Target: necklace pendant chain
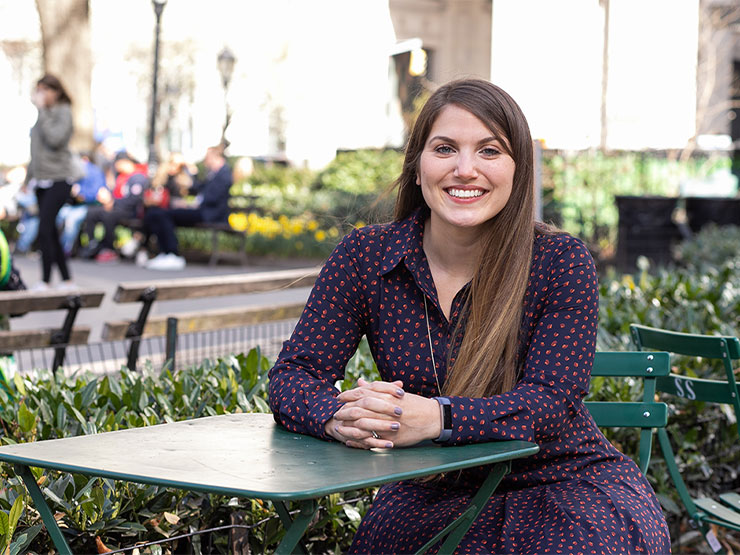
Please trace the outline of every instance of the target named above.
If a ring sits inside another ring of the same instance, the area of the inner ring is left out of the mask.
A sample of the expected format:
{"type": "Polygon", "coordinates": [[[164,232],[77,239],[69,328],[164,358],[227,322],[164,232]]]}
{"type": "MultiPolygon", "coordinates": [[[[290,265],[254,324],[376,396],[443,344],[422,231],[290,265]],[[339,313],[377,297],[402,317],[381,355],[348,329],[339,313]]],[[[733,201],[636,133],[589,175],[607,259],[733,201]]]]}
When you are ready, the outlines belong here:
{"type": "Polygon", "coordinates": [[[423,293],[424,304],[425,312],[425,318],[428,335],[428,339],[431,358],[434,374],[436,384],[437,386],[439,396],[442,394],[437,372],[435,359],[433,349],[429,315],[428,312],[428,306],[426,294],[423,293]]]}

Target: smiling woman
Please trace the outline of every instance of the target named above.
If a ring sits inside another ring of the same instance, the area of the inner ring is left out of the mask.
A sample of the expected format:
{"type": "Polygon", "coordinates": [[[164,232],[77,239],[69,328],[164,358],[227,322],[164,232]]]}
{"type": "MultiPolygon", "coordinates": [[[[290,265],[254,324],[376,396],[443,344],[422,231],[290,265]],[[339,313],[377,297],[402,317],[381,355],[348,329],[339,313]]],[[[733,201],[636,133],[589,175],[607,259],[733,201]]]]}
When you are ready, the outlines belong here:
{"type": "MultiPolygon", "coordinates": [[[[433,93],[419,114],[406,149],[393,222],[354,230],[341,242],[325,264],[297,326],[270,373],[270,404],[276,419],[290,430],[341,442],[351,448],[400,448],[431,439],[446,445],[513,439],[539,443],[539,454],[516,462],[458,546],[461,553],[633,552],[662,553],[671,551],[667,528],[654,492],[636,465],[603,437],[584,405],[595,348],[598,314],[598,288],[594,262],[582,242],[533,220],[533,145],[524,114],[506,92],[484,80],[465,80],[448,83],[433,93]],[[354,388],[340,393],[334,385],[365,334],[382,380],[370,383],[360,379],[354,388]]],[[[352,553],[414,553],[462,512],[488,473],[480,467],[422,482],[408,481],[382,486],[354,538],[352,553]]]]}
{"type": "Polygon", "coordinates": [[[454,105],[449,105],[442,110],[435,122],[422,152],[416,183],[420,185],[425,202],[431,208],[430,230],[443,235],[450,233],[468,236],[476,242],[480,232],[478,228],[497,215],[507,203],[511,194],[515,169],[515,162],[483,122],[466,110],[454,105]]]}

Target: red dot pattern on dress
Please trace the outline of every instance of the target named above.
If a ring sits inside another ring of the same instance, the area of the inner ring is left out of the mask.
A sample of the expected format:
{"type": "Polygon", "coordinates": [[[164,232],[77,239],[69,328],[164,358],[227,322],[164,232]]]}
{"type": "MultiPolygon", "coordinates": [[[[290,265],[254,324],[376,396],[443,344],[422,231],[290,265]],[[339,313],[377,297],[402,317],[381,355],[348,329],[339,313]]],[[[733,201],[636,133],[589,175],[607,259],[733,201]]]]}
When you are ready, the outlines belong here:
{"type": "MultiPolygon", "coordinates": [[[[637,466],[604,438],[581,401],[588,390],[598,322],[598,289],[594,261],[581,241],[562,234],[537,236],[525,298],[520,337],[520,357],[524,361],[522,374],[513,390],[490,398],[451,397],[453,429],[449,443],[456,444],[505,439],[535,441],[540,447],[539,454],[516,462],[457,549],[461,553],[669,553],[670,545],[667,527],[655,494],[637,466]]],[[[428,343],[423,300],[428,299],[435,360],[440,381],[445,380],[448,349],[455,353],[460,344],[451,345],[452,331],[460,313],[466,288],[455,297],[449,322],[442,313],[422,246],[424,212],[418,211],[404,221],[358,229],[346,236],[328,259],[312,291],[303,314],[270,373],[270,405],[276,420],[290,430],[325,438],[324,425],[341,405],[334,385],[365,334],[384,381],[402,380],[407,391],[429,397],[438,395],[428,343]]],[[[406,481],[382,487],[357,532],[351,551],[357,553],[408,553],[418,549],[459,514],[488,471],[482,466],[428,482],[406,481]]]]}

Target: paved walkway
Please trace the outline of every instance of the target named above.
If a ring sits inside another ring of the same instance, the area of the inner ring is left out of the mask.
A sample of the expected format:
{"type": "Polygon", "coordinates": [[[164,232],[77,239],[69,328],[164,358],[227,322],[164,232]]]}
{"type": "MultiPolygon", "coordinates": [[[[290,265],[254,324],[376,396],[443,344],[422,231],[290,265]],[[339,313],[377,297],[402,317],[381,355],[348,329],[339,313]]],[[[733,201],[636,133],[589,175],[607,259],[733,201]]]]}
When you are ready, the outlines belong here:
{"type": "MultiPolygon", "coordinates": [[[[100,341],[103,323],[107,321],[135,317],[139,308],[139,303],[117,305],[112,301],[118,282],[156,280],[260,272],[283,269],[315,266],[319,263],[314,261],[253,259],[248,266],[219,265],[213,268],[205,264],[189,263],[182,271],[154,271],[136,266],[133,262],[124,260],[115,263],[101,264],[88,260],[70,259],[69,263],[73,281],[82,289],[104,290],[105,295],[101,308],[80,310],[76,319],[76,324],[91,326],[90,342],[100,341]]],[[[244,306],[287,301],[305,303],[311,288],[298,288],[267,293],[175,301],[157,301],[152,308],[151,315],[174,315],[178,312],[234,307],[240,304],[244,306]]],[[[64,319],[64,311],[31,313],[11,320],[11,329],[33,329],[57,325],[61,326],[64,319]]],[[[14,257],[14,264],[29,288],[41,279],[41,263],[36,254],[14,257]]],[[[54,268],[52,274],[52,287],[59,279],[58,270],[54,268]]]]}

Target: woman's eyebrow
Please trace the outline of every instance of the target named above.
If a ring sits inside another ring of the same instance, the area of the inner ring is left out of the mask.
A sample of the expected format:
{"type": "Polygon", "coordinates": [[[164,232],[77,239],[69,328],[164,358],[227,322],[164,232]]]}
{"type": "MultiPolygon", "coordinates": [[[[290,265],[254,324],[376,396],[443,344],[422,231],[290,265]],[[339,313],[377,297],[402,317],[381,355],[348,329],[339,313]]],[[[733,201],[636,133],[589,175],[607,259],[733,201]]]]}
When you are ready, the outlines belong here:
{"type": "MultiPolygon", "coordinates": [[[[454,139],[442,135],[438,135],[429,138],[427,142],[430,143],[435,141],[439,141],[453,143],[458,142],[454,139]]],[[[477,144],[480,145],[491,142],[497,142],[503,145],[503,143],[500,139],[495,136],[490,136],[479,140],[477,144]]]]}

